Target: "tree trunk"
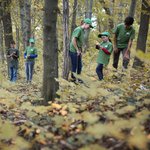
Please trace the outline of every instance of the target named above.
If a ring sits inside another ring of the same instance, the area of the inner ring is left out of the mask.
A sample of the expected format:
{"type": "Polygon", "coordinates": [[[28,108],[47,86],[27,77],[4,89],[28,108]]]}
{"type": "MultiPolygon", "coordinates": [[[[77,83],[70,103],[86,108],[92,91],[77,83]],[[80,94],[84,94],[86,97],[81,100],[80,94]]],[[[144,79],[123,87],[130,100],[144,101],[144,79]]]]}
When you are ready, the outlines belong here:
{"type": "MultiPolygon", "coordinates": [[[[136,50],[139,50],[143,52],[144,53],[146,53],[146,44],[147,38],[149,27],[149,23],[150,17],[148,13],[150,12],[150,7],[146,1],[147,0],[142,0],[142,7],[140,19],[140,25],[138,37],[137,41],[137,45],[136,50]]],[[[138,58],[136,56],[133,64],[134,69],[135,68],[138,67],[143,66],[143,62],[138,58]]]]}
{"type": "Polygon", "coordinates": [[[121,2],[123,1],[119,2],[119,6],[120,10],[119,8],[118,19],[118,24],[123,22],[124,20],[124,18],[122,10],[123,6],[123,2],[121,2]]]}
{"type": "Polygon", "coordinates": [[[109,7],[105,5],[105,1],[103,0],[102,0],[99,2],[103,5],[103,9],[104,8],[107,15],[109,16],[108,21],[108,28],[106,25],[106,29],[103,30],[107,30],[111,31],[114,27],[114,23],[112,18],[113,10],[114,1],[112,0],[109,2],[111,3],[110,6],[112,7],[109,7]]]}
{"type": "Polygon", "coordinates": [[[131,0],[131,3],[129,12],[129,16],[134,17],[136,6],[136,4],[137,0],[131,0]]]}
{"type": "Polygon", "coordinates": [[[70,40],[71,38],[72,33],[76,27],[76,15],[78,2],[77,0],[74,0],[73,10],[73,14],[72,19],[71,27],[70,40]]]}
{"type": "Polygon", "coordinates": [[[70,66],[69,63],[69,4],[68,0],[63,0],[63,75],[62,75],[64,79],[68,80],[69,72],[70,68],[68,67],[70,66]]]}
{"type": "MultiPolygon", "coordinates": [[[[86,0],[86,7],[85,18],[90,18],[91,20],[92,14],[93,0],[86,0]]],[[[90,30],[86,30],[85,32],[84,45],[85,51],[89,46],[88,40],[89,36],[90,30]]]]}
{"type": "MultiPolygon", "coordinates": [[[[10,8],[11,0],[2,0],[4,1],[0,2],[2,14],[2,18],[4,33],[5,49],[8,49],[10,46],[10,41],[14,40],[13,39],[12,26],[11,15],[10,8]]],[[[8,58],[7,60],[7,69],[9,75],[9,67],[8,58]]]]}
{"type": "Polygon", "coordinates": [[[30,0],[19,0],[20,10],[21,27],[22,33],[22,40],[24,51],[26,47],[29,43],[29,39],[31,35],[31,5],[29,1],[30,0]]]}
{"type": "Polygon", "coordinates": [[[20,45],[19,38],[19,29],[20,28],[16,27],[16,46],[19,50],[20,45]]]}
{"type": "Polygon", "coordinates": [[[13,40],[12,27],[11,15],[10,8],[11,0],[4,0],[1,2],[2,6],[2,19],[4,31],[5,48],[8,49],[10,46],[10,41],[11,41],[13,40]]]}
{"type": "Polygon", "coordinates": [[[4,61],[4,53],[3,40],[3,26],[1,20],[0,22],[0,61],[3,65],[4,61]]]}
{"type": "Polygon", "coordinates": [[[58,89],[58,83],[56,80],[57,77],[58,79],[58,46],[57,35],[57,31],[56,27],[57,21],[58,1],[59,0],[44,0],[44,22],[43,20],[44,26],[43,32],[44,44],[43,60],[44,65],[43,76],[43,89],[42,94],[46,103],[49,101],[53,101],[56,96],[56,92],[58,89]]]}

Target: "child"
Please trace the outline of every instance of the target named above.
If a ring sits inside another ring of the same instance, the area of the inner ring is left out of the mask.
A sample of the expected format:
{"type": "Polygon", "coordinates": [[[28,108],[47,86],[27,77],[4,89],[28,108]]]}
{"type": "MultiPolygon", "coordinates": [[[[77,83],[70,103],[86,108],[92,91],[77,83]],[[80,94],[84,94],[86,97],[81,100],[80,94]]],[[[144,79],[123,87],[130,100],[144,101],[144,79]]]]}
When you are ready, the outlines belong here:
{"type": "Polygon", "coordinates": [[[35,40],[31,38],[29,41],[30,45],[26,48],[24,55],[24,57],[26,60],[25,64],[26,78],[27,83],[31,83],[33,74],[34,67],[35,61],[35,57],[36,59],[38,55],[37,54],[37,50],[34,45],[35,44],[35,40]]]}
{"type": "Polygon", "coordinates": [[[9,78],[11,82],[16,82],[17,78],[18,65],[19,51],[19,50],[15,48],[15,41],[11,41],[10,43],[10,47],[7,52],[8,64],[8,68],[9,68],[8,72],[9,74],[9,78]]]}
{"type": "Polygon", "coordinates": [[[99,51],[98,57],[97,60],[98,66],[97,64],[96,72],[98,76],[99,80],[103,80],[103,67],[108,65],[111,53],[112,53],[113,49],[112,43],[110,42],[109,37],[110,36],[109,32],[104,32],[98,35],[98,37],[102,39],[102,42],[98,44],[96,44],[96,49],[100,50],[99,51]]]}

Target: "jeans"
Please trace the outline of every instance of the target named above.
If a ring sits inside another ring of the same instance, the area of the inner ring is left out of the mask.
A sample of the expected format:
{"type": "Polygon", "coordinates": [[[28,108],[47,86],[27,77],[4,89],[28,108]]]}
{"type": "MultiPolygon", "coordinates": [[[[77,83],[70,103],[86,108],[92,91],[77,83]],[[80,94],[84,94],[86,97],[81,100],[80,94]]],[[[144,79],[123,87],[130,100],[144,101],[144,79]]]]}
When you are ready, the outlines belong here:
{"type": "Polygon", "coordinates": [[[81,74],[82,68],[82,56],[81,55],[77,55],[77,53],[73,52],[69,52],[69,55],[71,59],[71,71],[78,74],[81,74]]]}
{"type": "Polygon", "coordinates": [[[10,81],[15,82],[16,82],[17,78],[17,69],[18,71],[17,67],[11,66],[9,66],[9,75],[10,81]]]}
{"type": "Polygon", "coordinates": [[[96,70],[96,72],[98,76],[99,80],[103,80],[103,64],[98,64],[96,70]]]}
{"type": "Polygon", "coordinates": [[[27,82],[31,82],[32,81],[33,73],[34,65],[34,61],[28,61],[25,63],[25,67],[26,77],[27,82]]]}
{"type": "MultiPolygon", "coordinates": [[[[122,65],[126,70],[129,63],[129,59],[127,59],[124,57],[125,51],[126,53],[126,48],[118,48],[118,52],[114,52],[113,63],[113,67],[117,69],[118,68],[118,64],[120,55],[120,51],[121,53],[122,51],[123,59],[122,65]]],[[[130,52],[129,55],[130,57],[130,52]]]]}

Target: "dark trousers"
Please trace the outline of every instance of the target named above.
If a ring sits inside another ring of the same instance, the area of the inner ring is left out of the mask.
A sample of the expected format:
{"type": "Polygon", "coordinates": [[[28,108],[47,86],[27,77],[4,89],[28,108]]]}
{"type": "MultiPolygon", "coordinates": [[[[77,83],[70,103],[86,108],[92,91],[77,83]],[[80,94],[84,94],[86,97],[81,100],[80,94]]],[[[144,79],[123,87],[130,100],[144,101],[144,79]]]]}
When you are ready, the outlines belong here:
{"type": "Polygon", "coordinates": [[[103,64],[98,64],[96,68],[96,72],[98,76],[99,80],[103,80],[103,64]]]}
{"type": "MultiPolygon", "coordinates": [[[[118,52],[114,52],[113,59],[113,67],[117,69],[118,68],[118,64],[121,51],[122,52],[123,58],[122,66],[127,69],[127,67],[129,63],[129,59],[127,59],[124,57],[125,51],[126,53],[126,48],[120,48],[119,47],[118,52]]],[[[130,56],[130,53],[129,54],[130,56]]]]}
{"type": "Polygon", "coordinates": [[[73,52],[69,52],[69,53],[71,60],[71,71],[74,73],[81,74],[82,68],[82,56],[81,55],[77,55],[77,53],[73,52]]]}
{"type": "Polygon", "coordinates": [[[28,83],[28,81],[31,82],[32,80],[33,75],[34,63],[33,61],[27,61],[25,64],[26,80],[27,80],[28,83]]]}
{"type": "Polygon", "coordinates": [[[17,69],[18,71],[17,67],[13,66],[9,66],[9,73],[10,81],[15,82],[16,82],[17,78],[17,69]]]}

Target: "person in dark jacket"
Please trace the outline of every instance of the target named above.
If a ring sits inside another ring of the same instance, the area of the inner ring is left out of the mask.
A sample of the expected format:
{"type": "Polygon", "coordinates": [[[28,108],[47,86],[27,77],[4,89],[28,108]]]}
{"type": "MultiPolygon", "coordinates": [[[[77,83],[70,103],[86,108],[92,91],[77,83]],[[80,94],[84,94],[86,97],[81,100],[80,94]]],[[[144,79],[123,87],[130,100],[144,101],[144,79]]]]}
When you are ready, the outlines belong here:
{"type": "Polygon", "coordinates": [[[9,69],[8,71],[8,75],[11,82],[16,82],[17,78],[18,69],[18,65],[19,51],[15,46],[15,41],[11,41],[10,43],[10,47],[7,51],[8,65],[8,69],[9,69]]]}

